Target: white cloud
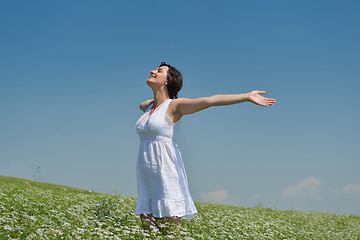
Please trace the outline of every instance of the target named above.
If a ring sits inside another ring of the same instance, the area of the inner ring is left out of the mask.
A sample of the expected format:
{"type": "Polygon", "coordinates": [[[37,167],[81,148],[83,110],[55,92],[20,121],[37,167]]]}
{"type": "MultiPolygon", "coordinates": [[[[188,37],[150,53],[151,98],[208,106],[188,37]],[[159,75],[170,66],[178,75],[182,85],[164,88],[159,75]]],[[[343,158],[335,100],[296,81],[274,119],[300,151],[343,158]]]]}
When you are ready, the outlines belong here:
{"type": "Polygon", "coordinates": [[[228,191],[224,189],[220,189],[215,191],[207,193],[201,193],[201,197],[203,201],[210,202],[226,202],[228,197],[228,191]]]}
{"type": "Polygon", "coordinates": [[[281,196],[286,197],[284,198],[303,197],[309,197],[315,199],[321,199],[321,196],[319,192],[319,188],[320,188],[322,184],[321,180],[315,177],[310,177],[303,180],[295,186],[292,185],[281,191],[281,196]]]}
{"type": "Polygon", "coordinates": [[[343,188],[343,190],[345,193],[354,194],[360,194],[360,184],[347,184],[349,185],[345,185],[343,188]]]}
{"type": "Polygon", "coordinates": [[[255,193],[253,196],[253,200],[254,198],[256,200],[261,198],[263,196],[259,193],[255,193]]]}

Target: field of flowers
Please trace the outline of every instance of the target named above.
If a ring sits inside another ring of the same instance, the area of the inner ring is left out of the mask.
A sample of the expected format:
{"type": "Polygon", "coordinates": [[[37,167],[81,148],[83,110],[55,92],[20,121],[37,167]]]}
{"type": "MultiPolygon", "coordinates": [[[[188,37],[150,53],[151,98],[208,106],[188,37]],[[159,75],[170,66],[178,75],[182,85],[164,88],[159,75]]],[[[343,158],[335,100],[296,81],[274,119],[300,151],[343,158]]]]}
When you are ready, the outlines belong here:
{"type": "MultiPolygon", "coordinates": [[[[175,231],[163,233],[153,231],[151,235],[142,230],[140,219],[134,212],[136,198],[121,196],[117,194],[103,194],[56,185],[34,182],[27,180],[4,177],[0,177],[0,239],[176,239],[178,235],[175,231]]],[[[271,210],[266,208],[246,208],[215,204],[196,203],[199,211],[195,219],[188,221],[183,219],[180,238],[185,239],[360,239],[360,217],[322,213],[271,210]]]]}

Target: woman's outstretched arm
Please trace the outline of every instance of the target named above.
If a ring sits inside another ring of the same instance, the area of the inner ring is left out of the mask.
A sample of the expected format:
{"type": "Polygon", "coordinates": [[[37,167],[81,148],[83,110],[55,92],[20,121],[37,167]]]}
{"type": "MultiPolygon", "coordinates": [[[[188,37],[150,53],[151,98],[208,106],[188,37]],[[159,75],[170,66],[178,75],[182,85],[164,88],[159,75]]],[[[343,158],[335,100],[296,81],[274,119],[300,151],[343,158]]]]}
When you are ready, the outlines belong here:
{"type": "Polygon", "coordinates": [[[254,103],[258,105],[267,107],[272,105],[276,102],[275,99],[267,98],[260,95],[265,93],[265,91],[256,91],[258,90],[243,94],[227,95],[213,95],[213,96],[194,99],[189,99],[183,98],[174,100],[171,107],[168,112],[175,122],[178,120],[184,115],[192,114],[210,107],[213,106],[222,106],[235,104],[245,102],[250,102],[254,103]]]}

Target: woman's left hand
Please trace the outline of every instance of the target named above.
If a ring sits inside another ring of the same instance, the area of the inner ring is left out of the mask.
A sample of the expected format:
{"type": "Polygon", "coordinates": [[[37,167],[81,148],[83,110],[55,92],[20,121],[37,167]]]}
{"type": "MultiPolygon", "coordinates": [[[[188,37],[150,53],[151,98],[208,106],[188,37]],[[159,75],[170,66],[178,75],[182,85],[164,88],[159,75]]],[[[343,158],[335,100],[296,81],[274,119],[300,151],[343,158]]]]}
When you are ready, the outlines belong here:
{"type": "Polygon", "coordinates": [[[264,97],[259,94],[263,94],[267,93],[264,91],[260,91],[256,90],[249,93],[249,101],[254,103],[258,105],[267,107],[272,105],[277,102],[274,100],[276,99],[268,98],[264,97]]]}

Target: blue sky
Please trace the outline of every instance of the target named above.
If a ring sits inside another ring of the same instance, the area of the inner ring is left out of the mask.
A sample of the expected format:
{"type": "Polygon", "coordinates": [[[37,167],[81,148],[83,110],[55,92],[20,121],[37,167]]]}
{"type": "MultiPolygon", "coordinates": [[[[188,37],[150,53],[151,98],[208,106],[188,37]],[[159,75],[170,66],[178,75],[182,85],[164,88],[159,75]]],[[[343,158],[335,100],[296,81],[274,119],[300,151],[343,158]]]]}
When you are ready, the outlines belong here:
{"type": "Polygon", "coordinates": [[[0,174],[49,182],[110,193],[115,192],[136,197],[136,182],[135,167],[139,141],[134,125],[141,112],[138,107],[140,102],[152,98],[152,92],[145,83],[150,71],[165,61],[177,67],[183,74],[184,86],[178,97],[193,98],[221,94],[245,93],[256,89],[268,91],[266,96],[276,98],[277,104],[267,109],[247,103],[224,107],[214,107],[184,118],[178,143],[183,156],[192,195],[196,201],[222,202],[243,206],[255,206],[259,203],[271,208],[343,213],[360,215],[360,165],[359,134],[360,110],[357,97],[360,86],[360,27],[360,3],[356,1],[103,1],[86,1],[0,1],[0,174]],[[40,165],[41,173],[35,174],[40,165]]]}

